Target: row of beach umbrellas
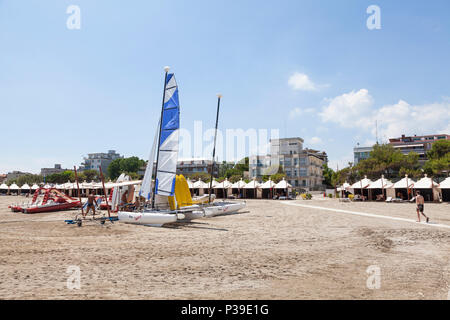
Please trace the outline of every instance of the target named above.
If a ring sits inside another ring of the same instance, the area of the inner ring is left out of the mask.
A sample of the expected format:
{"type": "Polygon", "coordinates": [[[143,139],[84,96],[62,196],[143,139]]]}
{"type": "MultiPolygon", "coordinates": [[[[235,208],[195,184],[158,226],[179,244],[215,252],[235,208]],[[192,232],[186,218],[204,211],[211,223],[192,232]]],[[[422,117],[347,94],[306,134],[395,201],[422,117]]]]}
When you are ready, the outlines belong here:
{"type": "Polygon", "coordinates": [[[416,182],[407,175],[396,183],[392,183],[391,181],[387,179],[383,176],[379,179],[374,182],[366,177],[357,182],[351,185],[346,182],[336,190],[338,191],[348,191],[351,189],[417,189],[432,189],[436,188],[443,189],[450,189],[450,177],[446,178],[445,180],[440,183],[437,183],[430,178],[425,174],[425,176],[416,182]]]}
{"type": "MultiPolygon", "coordinates": [[[[276,183],[270,179],[264,183],[260,183],[255,179],[247,183],[241,179],[235,183],[231,183],[228,179],[226,179],[220,183],[213,179],[212,184],[212,188],[217,189],[291,189],[292,187],[284,178],[280,182],[276,183]]],[[[104,187],[101,182],[89,182],[83,181],[78,187],[76,183],[69,182],[62,184],[46,184],[42,187],[47,189],[52,188],[63,190],[68,190],[80,188],[81,189],[100,189],[104,187]]],[[[36,184],[31,185],[25,184],[20,187],[15,183],[10,186],[8,186],[4,183],[0,185],[0,190],[8,190],[12,191],[27,190],[37,190],[40,186],[36,184]]],[[[187,181],[190,189],[207,189],[210,187],[210,183],[199,180],[194,182],[188,179],[187,181]]],[[[105,189],[110,189],[119,184],[113,182],[105,182],[105,189]]]]}

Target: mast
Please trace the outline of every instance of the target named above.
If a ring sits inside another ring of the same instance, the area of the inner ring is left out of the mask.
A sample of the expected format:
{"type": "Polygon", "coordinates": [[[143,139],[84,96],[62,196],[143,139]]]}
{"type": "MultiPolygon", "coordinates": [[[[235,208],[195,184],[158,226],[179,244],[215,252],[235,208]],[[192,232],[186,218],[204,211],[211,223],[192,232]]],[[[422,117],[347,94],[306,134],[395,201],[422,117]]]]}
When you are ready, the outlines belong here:
{"type": "MultiPolygon", "coordinates": [[[[167,81],[168,72],[171,68],[167,66],[165,67],[164,68],[165,72],[164,87],[161,112],[159,132],[158,139],[157,155],[156,166],[156,171],[158,167],[160,144],[162,126],[162,120],[164,108],[165,97],[167,81]]],[[[155,205],[156,182],[156,175],[155,177],[155,181],[153,189],[152,200],[152,209],[154,209],[155,205]]]]}
{"type": "Polygon", "coordinates": [[[214,166],[215,160],[214,162],[215,157],[216,139],[217,136],[218,122],[220,107],[220,103],[222,96],[223,95],[219,94],[217,95],[218,99],[216,117],[215,130],[214,143],[212,159],[211,172],[210,184],[209,189],[209,198],[208,202],[210,203],[211,202],[212,182],[213,178],[214,166]]]}

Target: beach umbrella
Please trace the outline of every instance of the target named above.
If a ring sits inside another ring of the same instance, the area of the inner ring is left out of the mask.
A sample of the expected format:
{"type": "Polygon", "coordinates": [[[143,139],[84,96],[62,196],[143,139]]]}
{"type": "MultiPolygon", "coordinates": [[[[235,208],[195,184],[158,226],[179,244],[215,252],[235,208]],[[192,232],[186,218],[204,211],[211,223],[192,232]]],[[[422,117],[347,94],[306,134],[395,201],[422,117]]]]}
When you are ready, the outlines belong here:
{"type": "Polygon", "coordinates": [[[437,187],[438,187],[438,183],[435,182],[425,174],[424,178],[421,179],[414,183],[414,189],[431,189],[437,187]]]}
{"type": "Polygon", "coordinates": [[[36,183],[31,186],[31,190],[35,191],[35,190],[39,189],[39,187],[36,183]]]}
{"type": "Polygon", "coordinates": [[[20,189],[22,190],[20,191],[30,191],[31,189],[31,187],[26,183],[23,185],[22,185],[20,189]]]}
{"type": "Polygon", "coordinates": [[[0,185],[0,190],[9,190],[9,187],[4,183],[0,185]]]}
{"type": "Polygon", "coordinates": [[[281,189],[285,190],[286,194],[287,197],[288,193],[288,189],[290,189],[293,187],[285,180],[284,176],[283,179],[273,187],[276,189],[281,189]]]}
{"type": "Polygon", "coordinates": [[[245,187],[246,184],[245,181],[244,182],[242,178],[240,180],[233,184],[232,184],[231,188],[234,189],[238,189],[239,197],[241,193],[241,189],[245,187]]]}
{"type": "Polygon", "coordinates": [[[415,182],[406,175],[405,176],[405,177],[399,181],[393,184],[392,188],[396,189],[394,190],[401,189],[406,189],[407,197],[409,201],[410,197],[409,190],[414,187],[415,182]]]}
{"type": "Polygon", "coordinates": [[[382,174],[381,178],[370,184],[367,188],[372,195],[373,190],[381,189],[381,193],[384,198],[385,196],[385,190],[386,188],[390,188],[393,184],[391,181],[383,177],[385,176],[383,175],[382,174]]]}
{"type": "Polygon", "coordinates": [[[416,191],[419,190],[426,200],[432,201],[439,198],[439,192],[437,189],[439,185],[439,184],[434,181],[425,174],[425,176],[414,184],[414,188],[416,191]]]}
{"type": "Polygon", "coordinates": [[[223,191],[223,195],[225,199],[225,189],[227,189],[231,188],[232,184],[233,183],[229,182],[227,178],[225,180],[220,183],[216,183],[218,184],[212,188],[217,189],[222,189],[223,191]]]}
{"type": "Polygon", "coordinates": [[[439,188],[442,189],[450,189],[450,177],[447,178],[439,184],[439,188]]]}
{"type": "Polygon", "coordinates": [[[248,183],[244,186],[244,190],[246,190],[253,189],[254,191],[255,199],[256,197],[256,191],[257,193],[256,189],[259,188],[260,184],[256,180],[256,178],[252,178],[254,179],[248,183]]]}
{"type": "Polygon", "coordinates": [[[269,189],[270,191],[269,195],[270,195],[272,199],[273,197],[273,188],[275,187],[276,183],[269,178],[269,180],[264,183],[259,187],[262,189],[269,189]]]}

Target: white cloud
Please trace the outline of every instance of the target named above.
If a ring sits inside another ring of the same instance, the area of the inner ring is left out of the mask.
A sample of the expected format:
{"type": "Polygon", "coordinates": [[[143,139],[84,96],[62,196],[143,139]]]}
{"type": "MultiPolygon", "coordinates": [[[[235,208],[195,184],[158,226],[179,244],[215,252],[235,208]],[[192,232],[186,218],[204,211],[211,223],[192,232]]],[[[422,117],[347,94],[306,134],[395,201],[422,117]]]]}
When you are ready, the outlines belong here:
{"type": "Polygon", "coordinates": [[[356,92],[352,91],[332,99],[328,99],[328,105],[318,114],[324,122],[334,122],[344,127],[353,127],[356,125],[362,125],[367,115],[371,110],[373,106],[373,99],[369,94],[367,89],[362,89],[356,92]]]}
{"type": "Polygon", "coordinates": [[[322,144],[320,143],[322,143],[322,139],[319,137],[313,137],[309,139],[308,138],[307,142],[312,145],[322,144]]]}
{"type": "Polygon", "coordinates": [[[295,72],[295,73],[291,75],[288,81],[288,85],[294,90],[309,91],[316,91],[318,90],[318,86],[310,80],[308,76],[306,74],[302,73],[295,72]]]}
{"type": "Polygon", "coordinates": [[[399,100],[397,104],[383,106],[377,109],[374,106],[374,101],[367,89],[362,89],[357,92],[353,91],[334,98],[327,100],[328,104],[322,110],[319,114],[323,122],[327,122],[336,123],[342,127],[347,128],[358,128],[371,133],[375,139],[375,121],[378,121],[378,134],[379,140],[385,141],[390,138],[397,137],[403,134],[409,135],[418,134],[448,133],[450,128],[450,101],[444,101],[437,103],[418,105],[411,105],[403,100],[399,100]]]}

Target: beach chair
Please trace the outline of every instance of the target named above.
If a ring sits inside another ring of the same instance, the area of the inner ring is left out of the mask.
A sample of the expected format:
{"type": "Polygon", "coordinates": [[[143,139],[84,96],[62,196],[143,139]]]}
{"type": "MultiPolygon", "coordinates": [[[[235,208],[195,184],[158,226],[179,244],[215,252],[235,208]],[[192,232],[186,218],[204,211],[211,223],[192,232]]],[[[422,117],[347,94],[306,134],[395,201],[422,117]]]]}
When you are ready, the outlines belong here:
{"type": "Polygon", "coordinates": [[[392,197],[387,197],[386,202],[392,202],[393,201],[392,197]]]}

